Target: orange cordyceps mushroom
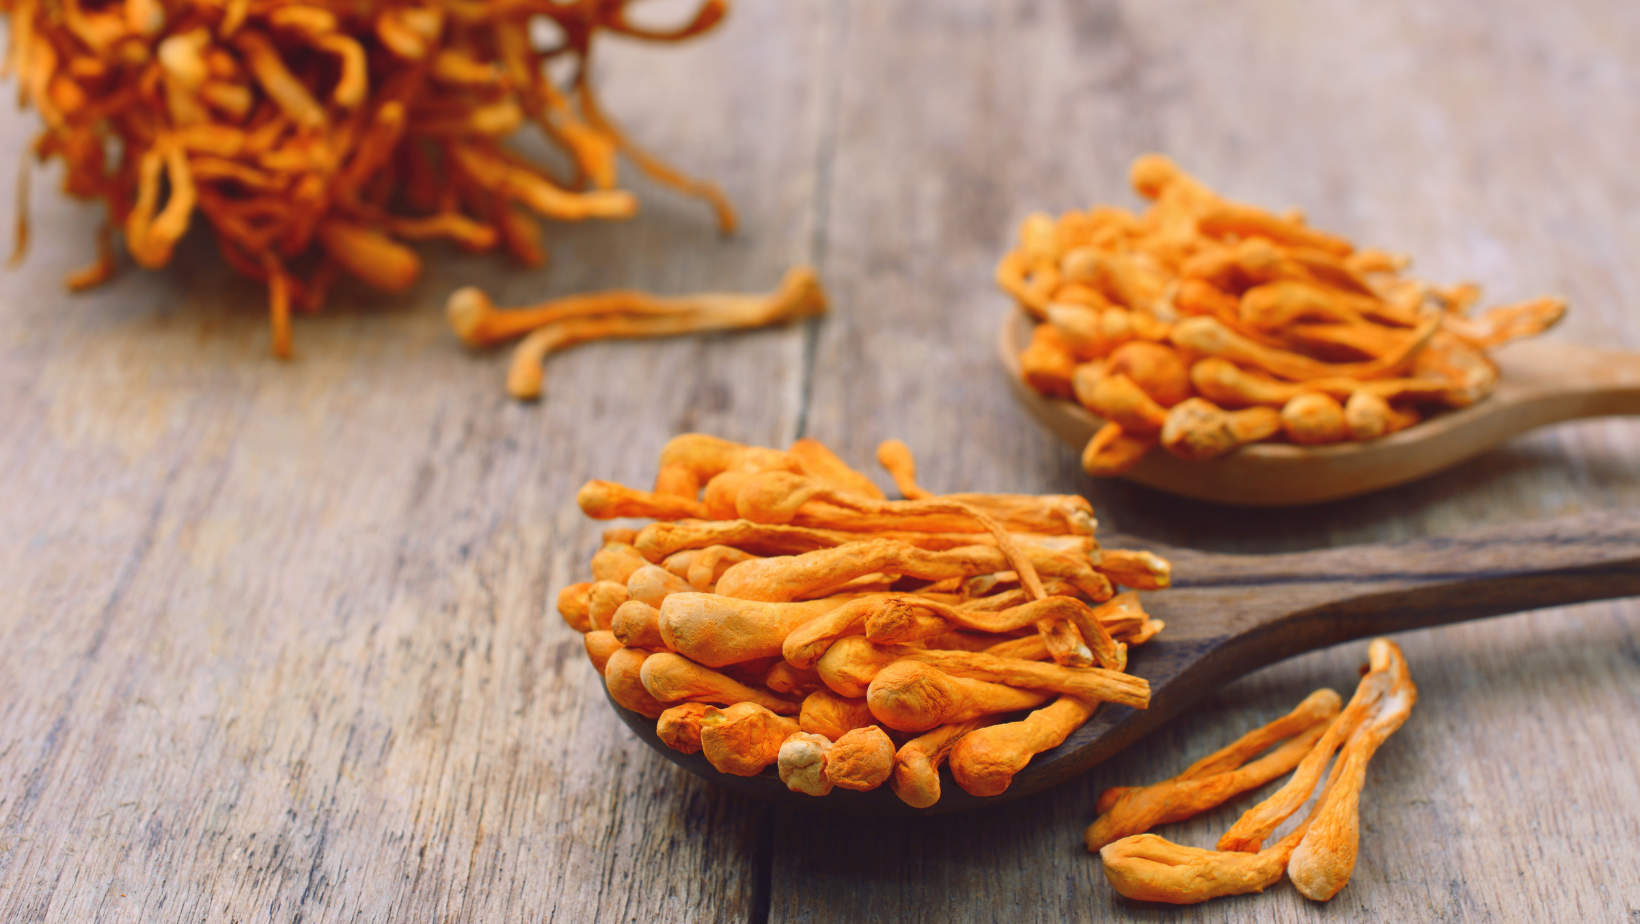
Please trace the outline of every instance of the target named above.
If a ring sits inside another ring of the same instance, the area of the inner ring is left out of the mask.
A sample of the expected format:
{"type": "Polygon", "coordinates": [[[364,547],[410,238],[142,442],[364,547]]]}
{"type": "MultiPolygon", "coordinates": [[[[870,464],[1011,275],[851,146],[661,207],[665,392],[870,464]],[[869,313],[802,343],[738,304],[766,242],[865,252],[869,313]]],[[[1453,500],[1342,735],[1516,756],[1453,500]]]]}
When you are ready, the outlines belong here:
{"type": "MultiPolygon", "coordinates": [[[[1091,507],[1082,497],[987,494],[937,495],[916,484],[916,461],[903,443],[885,442],[877,453],[905,500],[887,500],[874,482],[814,439],[800,439],[785,450],[745,445],[701,434],[682,434],[663,447],[652,492],[600,480],[585,484],[576,500],[592,518],[649,517],[660,522],[605,530],[587,582],[570,584],[557,597],[566,624],[585,634],[587,650],[616,704],[655,720],[657,737],[675,750],[702,753],[720,772],[777,775],[790,790],[820,797],[839,789],[869,790],[888,782],[906,804],[925,809],[940,799],[939,766],[948,759],[970,792],[996,794],[1039,752],[1057,745],[1103,702],[1146,708],[1149,682],[1126,673],[1128,652],[1163,629],[1139,604],[1137,592],[1169,587],[1172,565],[1150,552],[1100,549],[1091,507]]],[[[1133,369],[1148,381],[1153,360],[1134,350],[1133,369]]]]}
{"type": "Polygon", "coordinates": [[[1549,329],[1565,315],[1566,302],[1551,296],[1493,310],[1476,318],[1466,314],[1481,293],[1473,284],[1441,288],[1402,275],[1408,261],[1309,227],[1298,213],[1277,213],[1225,200],[1160,154],[1137,158],[1130,171],[1133,187],[1152,204],[1142,214],[1106,205],[1055,217],[1034,212],[1019,226],[1018,245],[998,262],[995,280],[1037,324],[1017,360],[1022,381],[1044,396],[1076,401],[1105,421],[1084,447],[1082,467],[1095,476],[1123,475],[1156,446],[1190,462],[1210,459],[1251,443],[1282,437],[1300,446],[1375,439],[1417,424],[1428,411],[1471,405],[1495,389],[1499,373],[1484,350],[1549,329]]]}

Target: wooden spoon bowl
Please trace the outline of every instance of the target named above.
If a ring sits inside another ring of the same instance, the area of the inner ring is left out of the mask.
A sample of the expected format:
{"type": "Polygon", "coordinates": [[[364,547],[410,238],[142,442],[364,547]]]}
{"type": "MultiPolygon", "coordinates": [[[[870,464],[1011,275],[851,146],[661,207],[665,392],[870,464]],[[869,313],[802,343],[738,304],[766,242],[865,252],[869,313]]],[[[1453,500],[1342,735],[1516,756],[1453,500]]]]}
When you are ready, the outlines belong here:
{"type": "Polygon", "coordinates": [[[1001,796],[969,796],[942,767],[942,798],[929,809],[914,809],[901,802],[886,785],[870,792],[837,790],[818,798],[787,790],[772,767],[755,777],[720,774],[699,754],[685,756],[657,739],[654,721],[615,705],[616,711],[640,738],[669,760],[706,779],[758,799],[814,812],[884,817],[951,813],[994,805],[1043,790],[1085,772],[1230,681],[1283,658],[1365,637],[1578,602],[1640,595],[1640,510],[1526,524],[1463,536],[1265,556],[1222,555],[1167,547],[1124,536],[1104,537],[1112,547],[1148,549],[1173,561],[1174,587],[1145,595],[1146,610],[1167,623],[1159,637],[1130,651],[1129,671],[1151,683],[1151,705],[1145,711],[1106,703],[1061,746],[1036,756],[1001,796]]]}
{"type": "MultiPolygon", "coordinates": [[[[1534,340],[1509,344],[1491,354],[1502,372],[1496,392],[1473,406],[1441,414],[1408,429],[1376,440],[1309,447],[1280,443],[1253,443],[1216,460],[1185,462],[1161,449],[1153,450],[1122,477],[1156,489],[1191,498],[1241,506],[1291,506],[1341,499],[1409,482],[1452,467],[1532,428],[1574,419],[1640,413],[1640,355],[1534,340]]],[[[1023,383],[1018,358],[1035,322],[1017,308],[1004,322],[998,339],[1001,357],[1019,401],[1044,425],[1080,451],[1104,422],[1075,402],[1045,397],[1023,383]]]]}

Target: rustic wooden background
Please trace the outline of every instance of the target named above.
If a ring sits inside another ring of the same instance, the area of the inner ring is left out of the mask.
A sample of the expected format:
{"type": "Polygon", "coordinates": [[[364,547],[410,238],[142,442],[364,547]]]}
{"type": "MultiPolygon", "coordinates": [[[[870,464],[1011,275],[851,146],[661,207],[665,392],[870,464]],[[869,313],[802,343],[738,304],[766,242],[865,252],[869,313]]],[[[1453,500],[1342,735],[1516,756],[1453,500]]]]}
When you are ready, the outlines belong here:
{"type": "MultiPolygon", "coordinates": [[[[629,224],[553,229],[551,268],[526,274],[492,259],[434,250],[425,282],[395,302],[345,288],[331,313],[296,323],[296,360],[270,360],[260,290],[230,275],[197,234],[166,272],[126,272],[98,292],[70,297],[57,280],[90,258],[96,211],[63,203],[42,174],[32,197],[36,246],[0,285],[0,921],[797,921],[1640,920],[1640,600],[1541,612],[1401,637],[1423,695],[1416,712],[1371,765],[1356,878],[1329,906],[1310,904],[1289,887],[1178,911],[1117,900],[1079,838],[1102,786],[1162,778],[1325,684],[1348,691],[1364,644],[1295,659],[1242,681],[1082,780],[999,809],[961,817],[875,823],[773,810],[720,793],[646,751],[608,710],[576,636],[551,609],[557,588],[583,574],[599,528],[579,516],[573,490],[589,476],[645,483],[664,439],[690,429],[771,445],[815,435],[861,466],[881,438],[905,438],[935,489],[1085,492],[1109,527],[1194,548],[1256,552],[1361,543],[1640,503],[1640,421],[1593,421],[1543,431],[1420,484],[1350,502],[1276,514],[1210,507],[1082,476],[1073,450],[1056,444],[1011,403],[991,342],[1005,303],[988,281],[994,260],[1025,212],[1131,199],[1123,179],[1134,154],[1161,149],[1236,198],[1304,207],[1317,225],[1415,254],[1429,277],[1481,280],[1496,299],[1564,292],[1575,308],[1555,337],[1640,349],[1640,6],[1626,0],[1468,2],[740,0],[722,32],[688,48],[609,47],[600,67],[612,110],[675,163],[722,181],[744,211],[744,233],[720,242],[704,209],[637,180],[646,210],[629,224]],[[505,302],[602,286],[767,288],[796,260],[818,263],[834,297],[832,315],[804,328],[674,341],[593,345],[551,360],[545,401],[523,406],[502,395],[503,355],[466,352],[445,329],[438,307],[455,284],[479,281],[505,302]]],[[[1169,835],[1207,845],[1248,802],[1240,800],[1169,835]]],[[[6,112],[0,177],[22,156],[33,115],[6,112]]]]}

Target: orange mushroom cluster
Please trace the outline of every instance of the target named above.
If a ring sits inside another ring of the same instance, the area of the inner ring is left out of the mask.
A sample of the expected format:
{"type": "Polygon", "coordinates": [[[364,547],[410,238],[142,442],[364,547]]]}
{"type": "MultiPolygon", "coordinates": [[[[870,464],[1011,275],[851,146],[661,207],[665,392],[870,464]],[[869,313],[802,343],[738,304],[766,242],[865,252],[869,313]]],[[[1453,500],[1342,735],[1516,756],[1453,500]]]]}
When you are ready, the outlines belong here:
{"type": "Polygon", "coordinates": [[[1104,701],[1145,708],[1149,684],[1125,672],[1128,646],[1142,644],[1163,628],[1142,609],[1135,592],[1168,587],[1171,565],[1151,553],[1099,548],[1091,509],[1083,497],[988,494],[935,495],[917,486],[912,452],[896,440],[881,445],[877,455],[906,500],[888,500],[876,484],[815,440],[800,439],[784,450],[743,445],[700,434],[685,434],[664,446],[653,492],[592,480],[577,495],[584,513],[596,519],[640,517],[658,521],[639,529],[610,528],[591,563],[592,580],[563,588],[557,603],[566,622],[585,635],[586,650],[616,703],[656,721],[657,737],[677,750],[702,754],[721,772],[750,776],[774,770],[792,791],[824,796],[835,788],[869,790],[888,783],[902,800],[921,809],[940,799],[942,763],[967,793],[999,795],[1036,754],[1060,745],[1104,701]]]}
{"type": "MultiPolygon", "coordinates": [[[[422,262],[405,241],[443,239],[472,250],[503,248],[530,266],[545,260],[538,219],[627,218],[638,208],[632,193],[616,188],[620,153],[657,180],[710,201],[725,232],[733,228],[734,212],[716,187],[684,177],[631,143],[602,111],[589,79],[592,38],[601,31],[663,42],[704,33],[725,16],[726,0],[705,0],[688,22],[672,30],[651,29],[628,20],[629,0],[536,0],[532,2],[405,0],[341,3],[318,0],[0,0],[10,19],[9,69],[45,125],[33,148],[40,160],[62,162],[66,193],[103,202],[108,213],[98,261],[68,278],[71,289],[97,285],[115,272],[114,229],[137,264],[165,266],[196,212],[203,213],[227,262],[269,286],[274,353],[290,355],[290,310],[318,311],[338,273],[347,272],[379,290],[400,291],[417,281],[422,262]],[[572,170],[560,177],[501,144],[528,119],[566,154],[572,170]],[[567,89],[547,74],[549,65],[569,72],[567,89]]],[[[26,244],[26,196],[19,196],[18,249],[26,244]]]]}
{"type": "Polygon", "coordinates": [[[1142,214],[1111,206],[1026,218],[1019,229],[1019,245],[999,261],[996,280],[1038,324],[1019,358],[1024,382],[1043,395],[1077,401],[1105,422],[1083,450],[1083,467],[1094,476],[1119,476],[1157,445],[1185,460],[1205,460],[1264,439],[1311,445],[1374,439],[1414,425],[1431,412],[1474,404],[1496,388],[1499,372],[1485,352],[1510,340],[1540,333],[1560,320],[1567,305],[1550,296],[1469,316],[1481,292],[1472,284],[1441,288],[1404,275],[1407,258],[1364,248],[1308,225],[1297,212],[1277,214],[1222,198],[1161,155],[1136,159],[1130,171],[1134,189],[1153,204],[1142,214]]]}

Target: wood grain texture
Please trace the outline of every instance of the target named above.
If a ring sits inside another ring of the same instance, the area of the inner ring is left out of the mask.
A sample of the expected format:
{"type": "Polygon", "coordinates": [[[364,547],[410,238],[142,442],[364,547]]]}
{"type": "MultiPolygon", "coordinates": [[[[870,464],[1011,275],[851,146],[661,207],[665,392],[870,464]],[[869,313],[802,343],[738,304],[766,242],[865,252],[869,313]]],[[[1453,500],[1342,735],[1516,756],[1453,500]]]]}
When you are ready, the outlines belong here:
{"type": "MultiPolygon", "coordinates": [[[[1128,199],[1124,171],[1133,154],[1159,148],[1240,199],[1305,207],[1316,224],[1413,254],[1431,279],[1478,279],[1498,301],[1558,290],[1574,307],[1557,339],[1640,350],[1640,190],[1631,157],[1640,136],[1640,7],[1615,0],[1475,4],[1028,0],[901,3],[740,0],[721,35],[682,49],[618,48],[600,60],[612,112],[681,167],[721,180],[746,214],[744,234],[720,243],[703,208],[638,181],[645,212],[631,224],[554,229],[544,272],[438,250],[425,283],[393,304],[346,288],[336,311],[296,323],[296,362],[268,361],[262,293],[225,272],[206,241],[190,240],[172,268],[70,298],[60,275],[88,260],[96,215],[58,202],[48,174],[34,183],[35,252],[0,281],[0,699],[0,921],[918,920],[1634,920],[1640,899],[1640,602],[1597,603],[1400,636],[1422,697],[1369,770],[1357,878],[1332,904],[1314,907],[1288,888],[1176,912],[1116,900],[1080,839],[1102,786],[1162,779],[1321,686],[1350,689],[1365,646],[1353,644],[1286,662],[1236,683],[1079,780],[988,813],[888,824],[766,810],[716,791],[656,757],[622,729],[549,601],[583,571],[597,534],[571,501],[585,477],[646,482],[663,439],[687,428],[770,444],[807,431],[863,465],[880,438],[906,439],[932,489],[1085,492],[1109,527],[1172,545],[1241,553],[1306,550],[1640,505],[1640,425],[1600,420],[1541,431],[1424,482],[1319,509],[1250,513],[1087,480],[1067,450],[1015,408],[992,352],[1004,302],[989,282],[994,259],[1027,211],[1128,199]],[[819,260],[836,313],[812,329],[580,348],[549,360],[544,402],[519,406],[501,394],[504,357],[460,351],[435,309],[455,284],[479,281],[503,303],[598,286],[764,289],[795,259],[819,260]]],[[[1165,833],[1208,845],[1255,795],[1165,833]]],[[[32,116],[9,113],[0,176],[21,156],[32,116]]]]}

